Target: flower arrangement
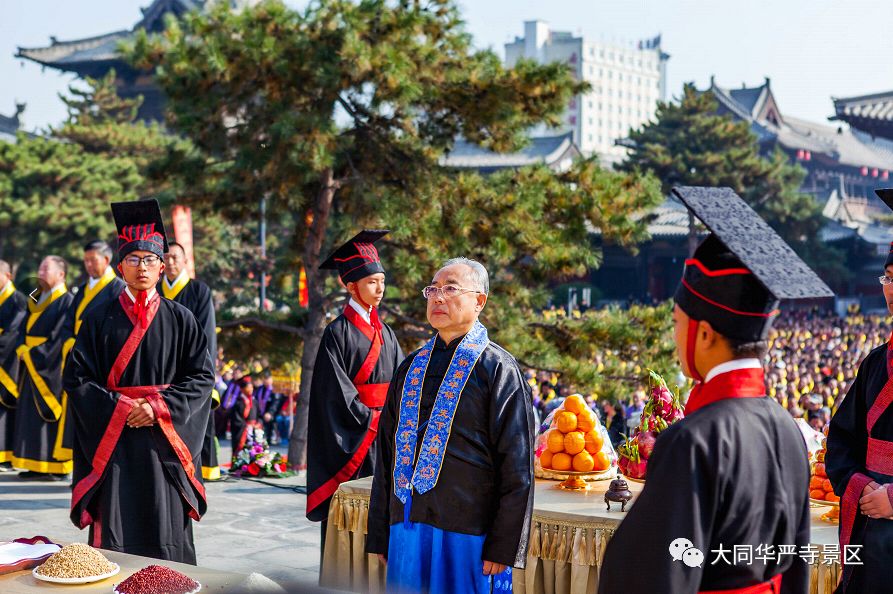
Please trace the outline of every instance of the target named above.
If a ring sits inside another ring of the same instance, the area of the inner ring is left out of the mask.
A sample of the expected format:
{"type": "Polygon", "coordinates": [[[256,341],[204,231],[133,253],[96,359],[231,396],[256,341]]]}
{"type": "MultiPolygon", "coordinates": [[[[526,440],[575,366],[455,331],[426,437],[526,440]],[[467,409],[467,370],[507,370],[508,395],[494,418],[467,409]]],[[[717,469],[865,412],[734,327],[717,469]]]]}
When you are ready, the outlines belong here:
{"type": "Polygon", "coordinates": [[[271,452],[262,428],[249,426],[245,446],[234,456],[230,474],[237,477],[247,476],[254,477],[272,477],[281,478],[289,475],[285,460],[278,452],[271,452]]]}

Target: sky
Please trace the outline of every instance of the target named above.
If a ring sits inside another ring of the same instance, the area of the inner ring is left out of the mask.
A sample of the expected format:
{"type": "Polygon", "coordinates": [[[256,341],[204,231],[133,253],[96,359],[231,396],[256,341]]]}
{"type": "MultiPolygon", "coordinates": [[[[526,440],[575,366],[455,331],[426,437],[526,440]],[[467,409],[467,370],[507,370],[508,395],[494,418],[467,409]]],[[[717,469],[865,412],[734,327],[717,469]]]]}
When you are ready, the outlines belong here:
{"type": "MultiPolygon", "coordinates": [[[[492,49],[502,56],[504,43],[523,33],[523,21],[537,19],[547,21],[553,29],[616,42],[632,42],[662,34],[662,49],[671,55],[668,65],[668,88],[670,96],[679,96],[684,82],[695,82],[700,89],[707,86],[712,73],[721,87],[757,86],[768,76],[782,114],[822,122],[833,113],[832,98],[893,90],[893,37],[888,30],[893,19],[893,3],[888,0],[652,0],[459,0],[467,27],[478,47],[492,49]]],[[[63,121],[67,113],[57,94],[66,90],[73,77],[14,57],[18,47],[44,47],[52,34],[60,40],[77,39],[130,28],[140,19],[140,7],[148,6],[152,0],[0,0],[0,114],[12,115],[16,101],[28,103],[23,118],[25,130],[38,130],[63,121]]],[[[305,0],[289,0],[289,5],[302,6],[305,0]]]]}

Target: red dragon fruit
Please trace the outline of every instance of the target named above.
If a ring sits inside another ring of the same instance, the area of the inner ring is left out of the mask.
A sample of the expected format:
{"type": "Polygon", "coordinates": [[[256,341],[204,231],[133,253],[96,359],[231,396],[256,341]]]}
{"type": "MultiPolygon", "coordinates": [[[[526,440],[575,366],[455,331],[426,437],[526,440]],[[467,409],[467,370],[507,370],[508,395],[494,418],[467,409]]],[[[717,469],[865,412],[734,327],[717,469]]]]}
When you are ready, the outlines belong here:
{"type": "Polygon", "coordinates": [[[641,432],[637,434],[637,447],[641,458],[645,460],[649,459],[653,451],[657,435],[651,431],[647,431],[645,432],[641,432]]]}
{"type": "Polygon", "coordinates": [[[638,444],[638,436],[628,440],[617,448],[618,458],[618,466],[622,474],[630,478],[645,479],[647,461],[640,456],[638,444]]]}

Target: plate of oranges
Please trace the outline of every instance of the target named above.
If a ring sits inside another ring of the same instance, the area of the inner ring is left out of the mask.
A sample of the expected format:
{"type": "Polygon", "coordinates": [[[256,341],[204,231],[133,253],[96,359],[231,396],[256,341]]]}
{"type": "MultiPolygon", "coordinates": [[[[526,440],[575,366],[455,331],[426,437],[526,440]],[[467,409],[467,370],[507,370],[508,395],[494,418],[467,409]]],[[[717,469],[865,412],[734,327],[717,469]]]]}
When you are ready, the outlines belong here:
{"type": "Polygon", "coordinates": [[[597,480],[607,480],[616,476],[616,454],[608,438],[607,431],[586,403],[582,396],[575,394],[568,397],[545,421],[537,443],[538,462],[536,466],[536,475],[541,478],[564,480],[570,475],[581,475],[587,478],[597,480]]]}

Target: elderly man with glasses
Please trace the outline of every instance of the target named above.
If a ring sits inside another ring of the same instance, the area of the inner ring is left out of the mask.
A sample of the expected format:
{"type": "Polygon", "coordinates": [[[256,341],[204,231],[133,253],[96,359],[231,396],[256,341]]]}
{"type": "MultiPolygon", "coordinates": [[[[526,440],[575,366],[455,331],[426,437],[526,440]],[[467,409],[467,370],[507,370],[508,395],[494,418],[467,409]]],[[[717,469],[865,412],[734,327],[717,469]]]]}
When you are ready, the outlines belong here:
{"type": "Polygon", "coordinates": [[[379,427],[377,461],[368,520],[367,552],[377,554],[388,566],[387,577],[389,592],[486,592],[511,590],[511,566],[524,568],[533,499],[533,441],[535,429],[530,389],[512,355],[489,340],[487,330],[478,319],[488,300],[489,278],[483,265],[463,257],[447,261],[421,293],[427,301],[427,319],[437,334],[402,363],[390,385],[379,427]]]}
{"type": "Polygon", "coordinates": [[[86,316],[65,366],[64,387],[68,395],[74,439],[74,468],[70,520],[79,528],[89,527],[89,545],[106,549],[191,564],[196,563],[191,521],[200,519],[208,507],[201,472],[201,453],[210,407],[210,395],[215,378],[206,335],[191,312],[178,303],[160,297],[155,287],[164,268],[162,258],[168,243],[156,200],[111,204],[118,230],[119,269],[127,286],[118,297],[86,316]]]}

